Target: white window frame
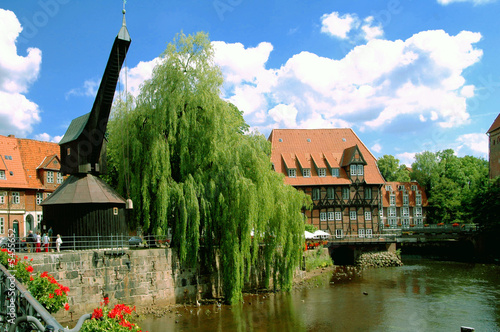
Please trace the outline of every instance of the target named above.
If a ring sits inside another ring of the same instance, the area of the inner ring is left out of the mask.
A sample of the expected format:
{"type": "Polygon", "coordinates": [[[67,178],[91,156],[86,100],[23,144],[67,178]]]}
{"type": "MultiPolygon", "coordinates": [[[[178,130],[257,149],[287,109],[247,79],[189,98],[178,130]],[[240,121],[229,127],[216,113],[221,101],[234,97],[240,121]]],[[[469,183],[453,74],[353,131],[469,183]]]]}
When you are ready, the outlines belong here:
{"type": "Polygon", "coordinates": [[[357,166],[357,175],[363,175],[364,173],[364,165],[360,164],[358,165],[357,166]]]}
{"type": "Polygon", "coordinates": [[[36,204],[39,205],[40,205],[43,200],[43,193],[36,193],[36,204]]]}
{"type": "Polygon", "coordinates": [[[372,216],[370,211],[366,211],[365,214],[365,220],[368,221],[372,220],[372,216]]]}
{"type": "Polygon", "coordinates": [[[395,206],[396,204],[396,196],[393,194],[391,194],[390,197],[390,204],[391,206],[395,206]]]}
{"type": "Polygon", "coordinates": [[[311,175],[310,168],[304,168],[303,167],[302,172],[303,177],[310,177],[311,175]]]}
{"type": "Polygon", "coordinates": [[[398,185],[398,190],[400,191],[404,191],[405,187],[404,185],[398,185]]]}
{"type": "Polygon", "coordinates": [[[47,183],[54,183],[54,172],[52,171],[47,171],[47,175],[46,173],[47,179],[47,183]]]}
{"type": "Polygon", "coordinates": [[[367,228],[369,229],[366,229],[366,238],[372,238],[373,236],[373,230],[371,228],[367,228]]]}
{"type": "Polygon", "coordinates": [[[421,194],[417,194],[415,200],[416,207],[417,206],[421,206],[422,204],[422,198],[421,194]]]}
{"type": "Polygon", "coordinates": [[[350,199],[350,188],[348,187],[342,187],[342,198],[343,200],[347,200],[350,199]]]}
{"type": "Polygon", "coordinates": [[[0,170],[0,180],[4,180],[6,179],[6,175],[4,170],[0,170]]]}
{"type": "Polygon", "coordinates": [[[334,217],[334,212],[328,212],[327,215],[328,215],[328,219],[329,221],[333,221],[335,216],[334,217]]]}
{"type": "Polygon", "coordinates": [[[385,186],[386,190],[387,191],[389,192],[392,191],[392,186],[391,185],[387,185],[385,186]]]}
{"type": "Polygon", "coordinates": [[[383,218],[384,214],[383,213],[383,208],[381,208],[379,212],[380,218],[383,218]]]}
{"type": "Polygon", "coordinates": [[[405,228],[409,228],[410,224],[410,219],[408,218],[402,218],[402,226],[405,228]]]}
{"type": "Polygon", "coordinates": [[[357,211],[350,211],[350,220],[357,220],[357,211]]]}
{"type": "Polygon", "coordinates": [[[0,192],[0,204],[4,204],[5,203],[5,199],[6,193],[4,192],[0,192]]]}
{"type": "Polygon", "coordinates": [[[57,184],[62,184],[64,180],[63,176],[61,172],[56,172],[56,180],[57,184]]]}
{"type": "Polygon", "coordinates": [[[409,205],[409,195],[405,194],[403,196],[403,205],[409,205]]]}
{"type": "Polygon", "coordinates": [[[417,191],[418,189],[417,185],[411,185],[411,190],[413,191],[417,191]]]}
{"type": "Polygon", "coordinates": [[[295,178],[296,176],[296,169],[294,168],[289,168],[288,171],[288,177],[295,178]]]}
{"type": "Polygon", "coordinates": [[[357,174],[357,165],[351,165],[350,168],[350,175],[352,176],[356,176],[357,174]]]}
{"type": "Polygon", "coordinates": [[[365,236],[365,229],[361,228],[359,229],[358,230],[358,238],[364,238],[365,236]]]}
{"type": "Polygon", "coordinates": [[[331,168],[331,172],[333,177],[339,177],[339,168],[331,168]]]}
{"type": "Polygon", "coordinates": [[[326,221],[327,219],[327,213],[325,212],[320,212],[320,221],[326,221]]]}
{"type": "Polygon", "coordinates": [[[4,224],[4,217],[0,217],[0,235],[4,235],[5,231],[4,224]]]}
{"type": "Polygon", "coordinates": [[[422,217],[422,208],[420,207],[415,207],[415,217],[422,217]]]}
{"type": "Polygon", "coordinates": [[[333,187],[328,187],[327,190],[327,198],[330,199],[335,199],[335,188],[333,187]]]}
{"type": "Polygon", "coordinates": [[[12,204],[20,204],[20,193],[18,192],[12,192],[12,204]]]}
{"type": "Polygon", "coordinates": [[[342,220],[342,212],[335,212],[335,220],[339,220],[338,221],[342,220]]]}
{"type": "Polygon", "coordinates": [[[401,217],[408,218],[409,216],[409,207],[402,207],[401,210],[401,217]]]}
{"type": "Polygon", "coordinates": [[[366,187],[364,190],[364,196],[365,196],[364,198],[368,200],[371,199],[372,199],[372,188],[370,187],[366,187]]]}
{"type": "Polygon", "coordinates": [[[390,207],[388,210],[388,217],[396,217],[396,207],[390,207]]]}
{"type": "Polygon", "coordinates": [[[392,226],[396,226],[397,224],[397,219],[395,218],[389,218],[388,220],[388,224],[392,226]]]}
{"type": "Polygon", "coordinates": [[[326,177],[326,168],[318,168],[318,176],[321,177],[326,177]]]}
{"type": "Polygon", "coordinates": [[[343,229],[337,229],[336,228],[335,233],[336,238],[343,238],[343,229]]]}
{"type": "Polygon", "coordinates": [[[420,226],[424,225],[423,224],[423,219],[421,218],[417,218],[413,219],[415,220],[415,225],[420,226]]]}
{"type": "Polygon", "coordinates": [[[320,200],[321,198],[321,192],[319,188],[313,188],[312,191],[312,199],[315,200],[320,200]]]}

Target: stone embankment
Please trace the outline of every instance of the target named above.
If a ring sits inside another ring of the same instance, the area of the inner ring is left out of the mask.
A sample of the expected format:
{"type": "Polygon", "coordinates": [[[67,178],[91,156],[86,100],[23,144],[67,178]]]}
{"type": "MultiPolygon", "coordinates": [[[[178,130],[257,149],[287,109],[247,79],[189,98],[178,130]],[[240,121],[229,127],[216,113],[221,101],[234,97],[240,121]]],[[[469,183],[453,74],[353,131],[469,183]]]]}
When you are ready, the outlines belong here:
{"type": "Polygon", "coordinates": [[[403,264],[400,258],[395,253],[389,252],[374,252],[370,253],[364,253],[357,259],[356,264],[359,268],[363,269],[368,268],[385,267],[389,267],[402,266],[403,264]]]}

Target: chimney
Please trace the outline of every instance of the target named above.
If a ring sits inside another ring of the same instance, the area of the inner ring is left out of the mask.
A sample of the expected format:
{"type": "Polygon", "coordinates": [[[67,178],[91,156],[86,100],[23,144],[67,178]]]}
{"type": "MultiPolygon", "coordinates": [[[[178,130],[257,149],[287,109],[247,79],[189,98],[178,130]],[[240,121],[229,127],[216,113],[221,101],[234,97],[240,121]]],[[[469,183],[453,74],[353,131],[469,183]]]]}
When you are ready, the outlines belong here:
{"type": "Polygon", "coordinates": [[[10,138],[15,138],[15,135],[11,134],[7,136],[10,138]]]}

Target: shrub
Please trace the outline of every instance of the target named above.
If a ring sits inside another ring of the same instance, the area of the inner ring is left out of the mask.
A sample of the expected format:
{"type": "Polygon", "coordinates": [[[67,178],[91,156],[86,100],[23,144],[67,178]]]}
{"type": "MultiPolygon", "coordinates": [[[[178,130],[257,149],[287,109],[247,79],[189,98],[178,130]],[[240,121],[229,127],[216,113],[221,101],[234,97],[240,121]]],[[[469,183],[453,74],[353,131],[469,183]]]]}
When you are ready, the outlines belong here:
{"type": "Polygon", "coordinates": [[[123,304],[116,304],[113,309],[110,310],[106,303],[106,297],[105,300],[105,304],[98,308],[94,309],[91,320],[86,320],[79,332],[89,332],[112,331],[118,332],[123,331],[141,332],[142,331],[140,327],[130,321],[132,317],[132,312],[135,311],[135,306],[131,308],[123,304]]]}

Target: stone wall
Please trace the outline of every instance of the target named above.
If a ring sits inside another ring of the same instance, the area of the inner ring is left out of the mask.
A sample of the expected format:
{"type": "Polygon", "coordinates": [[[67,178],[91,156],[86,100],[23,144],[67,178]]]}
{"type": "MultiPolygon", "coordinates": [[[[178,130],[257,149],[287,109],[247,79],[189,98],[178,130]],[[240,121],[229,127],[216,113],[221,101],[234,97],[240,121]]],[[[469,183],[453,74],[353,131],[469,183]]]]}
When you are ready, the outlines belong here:
{"type": "Polygon", "coordinates": [[[84,313],[89,313],[103,301],[103,296],[107,294],[112,304],[123,303],[130,305],[171,304],[179,303],[194,302],[199,295],[205,296],[211,293],[210,278],[206,275],[199,275],[195,269],[183,269],[170,248],[159,249],[114,251],[108,250],[93,250],[72,252],[50,253],[36,253],[26,254],[29,258],[33,258],[32,264],[36,272],[47,271],[55,277],[59,283],[70,288],[69,297],[70,311],[66,312],[62,310],[54,316],[61,322],[77,319],[84,313]]]}

